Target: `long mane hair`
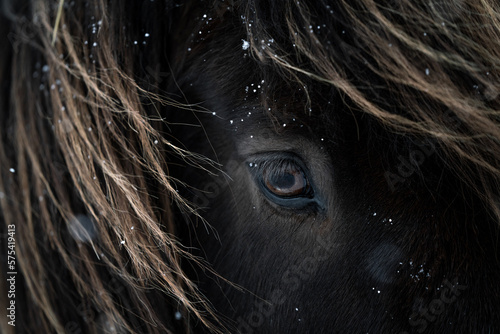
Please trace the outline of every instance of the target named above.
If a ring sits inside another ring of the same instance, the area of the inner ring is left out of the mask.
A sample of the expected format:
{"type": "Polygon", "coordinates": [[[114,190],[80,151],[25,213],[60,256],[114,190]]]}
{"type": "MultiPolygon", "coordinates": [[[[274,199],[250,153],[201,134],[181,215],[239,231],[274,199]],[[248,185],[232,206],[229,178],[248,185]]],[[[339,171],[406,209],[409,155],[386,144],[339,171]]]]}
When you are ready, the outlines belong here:
{"type": "MultiPolygon", "coordinates": [[[[439,1],[417,2],[407,0],[382,2],[369,0],[308,3],[304,1],[207,3],[158,1],[30,1],[4,1],[0,23],[0,73],[1,81],[0,102],[0,215],[2,236],[7,233],[8,226],[15,225],[18,284],[19,327],[26,331],[65,332],[74,327],[97,333],[110,323],[119,332],[188,332],[192,321],[200,322],[214,331],[224,331],[213,310],[181,267],[185,259],[203,264],[177,240],[177,227],[184,212],[197,215],[197,209],[176,193],[177,181],[168,174],[169,161],[180,159],[205,170],[211,161],[185,150],[169,136],[169,127],[161,113],[187,108],[200,108],[169,94],[181,65],[169,62],[197,27],[189,17],[205,10],[222,22],[229,17],[241,18],[255,63],[263,70],[276,71],[291,81],[315,80],[337,88],[349,106],[376,120],[390,132],[409,134],[435,142],[450,171],[463,181],[463,197],[473,193],[496,221],[500,221],[498,190],[500,186],[500,116],[499,111],[500,71],[500,13],[494,1],[439,1]],[[95,319],[81,324],[75,314],[83,314],[95,319]],[[273,43],[262,47],[262,42],[272,39],[273,43]]],[[[2,318],[3,333],[12,330],[2,318]]]]}

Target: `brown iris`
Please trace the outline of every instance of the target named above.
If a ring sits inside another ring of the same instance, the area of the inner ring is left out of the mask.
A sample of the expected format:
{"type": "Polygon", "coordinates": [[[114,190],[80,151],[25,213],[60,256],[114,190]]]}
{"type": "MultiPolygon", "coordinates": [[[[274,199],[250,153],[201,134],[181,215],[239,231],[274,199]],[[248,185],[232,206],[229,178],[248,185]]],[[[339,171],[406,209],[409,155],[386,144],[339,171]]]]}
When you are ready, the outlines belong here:
{"type": "Polygon", "coordinates": [[[280,171],[269,171],[269,169],[264,170],[263,175],[263,181],[266,188],[272,193],[277,196],[284,197],[291,197],[300,195],[306,193],[308,187],[308,183],[302,171],[295,166],[290,166],[280,171]]]}

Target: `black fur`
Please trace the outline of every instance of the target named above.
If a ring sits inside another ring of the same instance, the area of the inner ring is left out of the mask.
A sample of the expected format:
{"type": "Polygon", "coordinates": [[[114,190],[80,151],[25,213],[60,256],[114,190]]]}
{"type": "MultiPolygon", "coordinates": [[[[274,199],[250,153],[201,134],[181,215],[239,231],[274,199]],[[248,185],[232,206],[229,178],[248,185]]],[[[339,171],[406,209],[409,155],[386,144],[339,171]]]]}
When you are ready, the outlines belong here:
{"type": "MultiPolygon", "coordinates": [[[[257,62],[241,46],[247,34],[241,21],[243,13],[234,8],[205,27],[205,21],[218,14],[201,11],[193,15],[194,33],[179,53],[184,62],[177,75],[180,89],[190,103],[200,103],[210,111],[190,121],[202,125],[195,137],[191,130],[176,132],[174,136],[193,150],[207,155],[222,164],[222,171],[213,179],[193,178],[194,170],[186,169],[179,177],[199,189],[186,192],[186,196],[206,208],[203,215],[216,232],[199,222],[186,231],[183,240],[197,248],[221,276],[239,285],[238,289],[204,272],[197,273],[202,291],[239,333],[491,333],[500,331],[499,303],[500,290],[496,282],[500,275],[495,254],[499,254],[494,223],[482,209],[479,200],[461,190],[461,182],[448,172],[437,143],[413,136],[393,134],[370,117],[352,107],[351,102],[334,89],[304,78],[312,103],[307,105],[303,87],[288,80],[271,66],[257,62]],[[255,183],[247,166],[255,153],[295,153],[307,165],[326,204],[326,210],[289,210],[278,207],[265,198],[255,183]]],[[[272,6],[260,2],[249,5],[268,33],[282,42],[289,38],[283,30],[281,2],[272,6]]],[[[342,16],[320,14],[317,19],[333,42],[342,39],[342,16]]],[[[356,71],[357,63],[333,43],[329,49],[333,58],[344,57],[345,71],[356,71]]],[[[313,3],[315,13],[322,13],[321,3],[313,3]]],[[[370,74],[374,83],[380,81],[374,74],[370,74]]]]}

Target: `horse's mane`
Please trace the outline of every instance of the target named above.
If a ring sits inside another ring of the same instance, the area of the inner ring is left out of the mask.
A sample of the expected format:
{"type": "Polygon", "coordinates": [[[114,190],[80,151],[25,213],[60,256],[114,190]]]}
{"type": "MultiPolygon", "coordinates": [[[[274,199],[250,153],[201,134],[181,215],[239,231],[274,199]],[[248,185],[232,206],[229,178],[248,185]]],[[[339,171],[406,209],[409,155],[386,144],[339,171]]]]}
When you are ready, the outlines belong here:
{"type": "Polygon", "coordinates": [[[33,326],[47,332],[64,332],[65,323],[61,323],[61,310],[80,308],[102,312],[110,323],[129,332],[141,327],[148,332],[164,332],[172,329],[164,324],[172,321],[174,314],[162,314],[169,309],[176,309],[203,319],[200,313],[208,308],[180,267],[180,258],[189,255],[175,239],[176,230],[172,216],[172,200],[180,207],[191,210],[178,195],[168,174],[166,154],[177,154],[194,161],[192,155],[172,145],[158,129],[162,120],[157,110],[160,106],[159,100],[144,90],[134,73],[143,71],[143,66],[160,63],[158,59],[163,53],[161,39],[168,29],[159,16],[166,12],[162,4],[147,2],[136,4],[119,1],[107,3],[103,1],[65,2],[56,40],[52,43],[57,9],[45,1],[31,1],[14,19],[9,37],[12,48],[4,39],[2,50],[13,49],[2,63],[2,77],[9,80],[0,99],[3,109],[2,120],[0,158],[3,170],[0,188],[5,197],[1,202],[5,224],[16,224],[18,265],[33,303],[33,326]],[[86,214],[92,221],[100,242],[95,243],[82,224],[81,214],[86,214]],[[80,238],[90,243],[90,247],[82,247],[73,241],[65,226],[71,222],[80,238]],[[58,292],[61,287],[70,295],[80,296],[85,305],[70,305],[58,292]],[[139,48],[134,48],[134,40],[147,43],[148,54],[140,63],[136,61],[139,48]],[[173,301],[164,302],[149,297],[152,288],[165,292],[173,301]],[[145,322],[139,326],[129,321],[135,318],[145,322]],[[106,267],[106,274],[102,275],[100,267],[106,267]],[[115,278],[114,288],[108,283],[115,278]],[[14,168],[16,173],[9,173],[9,168],[14,168]],[[77,291],[70,291],[73,283],[77,291]]]}
{"type": "MultiPolygon", "coordinates": [[[[168,172],[169,161],[179,157],[191,164],[198,164],[202,158],[183,150],[168,139],[160,107],[183,107],[164,95],[157,87],[173,80],[171,70],[163,59],[174,49],[171,37],[174,3],[159,1],[62,1],[62,15],[57,20],[59,8],[54,2],[33,0],[25,2],[4,1],[1,29],[0,158],[2,165],[0,183],[1,232],[6,233],[7,225],[16,224],[18,269],[32,305],[26,306],[31,323],[25,328],[51,332],[65,332],[65,320],[80,309],[105,314],[105,320],[127,331],[163,332],[173,330],[174,314],[163,310],[180,310],[184,319],[195,318],[216,329],[209,305],[181,268],[181,259],[186,258],[196,261],[177,240],[174,211],[195,212],[179,195],[168,172]],[[99,240],[83,227],[82,214],[91,220],[99,240]],[[75,229],[87,246],[74,240],[75,229]],[[151,288],[162,291],[167,299],[150,292],[151,288]]],[[[500,14],[493,1],[449,1],[449,7],[443,8],[443,1],[421,3],[405,0],[381,4],[372,0],[349,1],[343,0],[329,6],[321,1],[313,8],[303,1],[262,3],[258,1],[237,2],[228,9],[246,25],[248,41],[255,59],[266,70],[277,71],[291,81],[315,80],[339,89],[348,106],[375,118],[390,131],[430,139],[438,144],[440,157],[446,161],[449,169],[464,181],[464,194],[473,190],[496,220],[500,221],[497,199],[500,182],[499,72],[500,64],[500,14]],[[321,23],[334,20],[336,30],[328,31],[321,23]]],[[[225,6],[213,5],[213,14],[223,16],[225,6]]],[[[90,331],[97,331],[97,322],[88,324],[90,331]]]]}

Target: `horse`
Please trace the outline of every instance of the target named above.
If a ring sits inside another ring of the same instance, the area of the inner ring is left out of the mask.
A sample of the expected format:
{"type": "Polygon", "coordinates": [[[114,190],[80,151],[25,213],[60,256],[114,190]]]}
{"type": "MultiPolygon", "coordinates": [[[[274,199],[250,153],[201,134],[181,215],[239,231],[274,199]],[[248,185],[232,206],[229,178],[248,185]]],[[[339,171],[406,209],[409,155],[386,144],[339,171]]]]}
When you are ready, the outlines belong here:
{"type": "Polygon", "coordinates": [[[262,333],[500,333],[499,196],[500,175],[499,56],[500,15],[493,1],[373,1],[259,1],[255,0],[179,1],[131,1],[97,0],[79,1],[5,0],[1,9],[0,112],[0,212],[2,243],[2,332],[10,333],[262,333]]]}

